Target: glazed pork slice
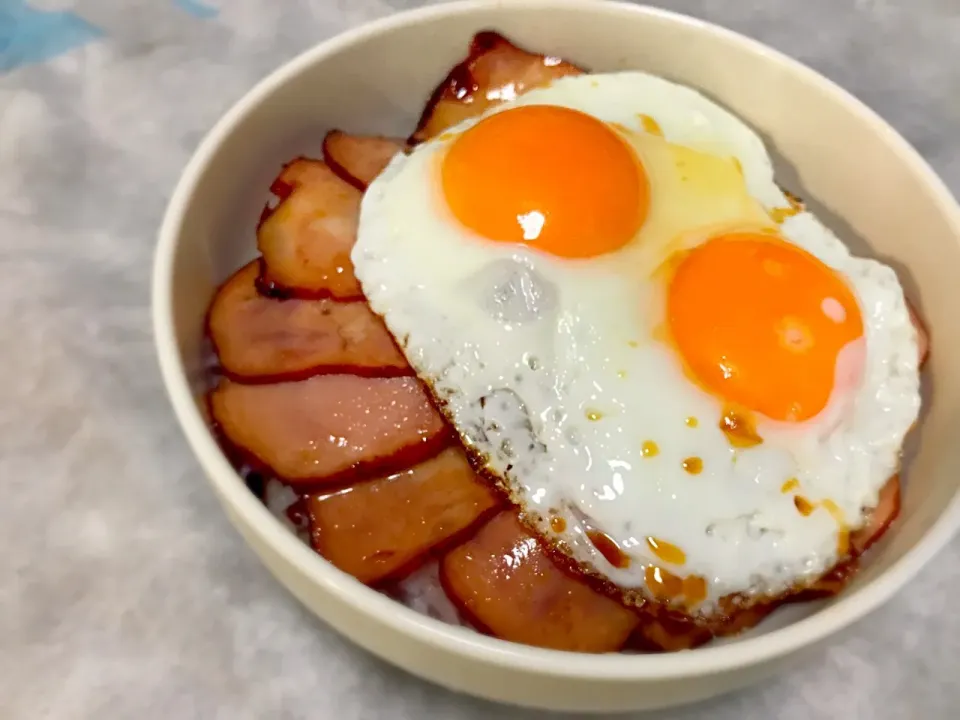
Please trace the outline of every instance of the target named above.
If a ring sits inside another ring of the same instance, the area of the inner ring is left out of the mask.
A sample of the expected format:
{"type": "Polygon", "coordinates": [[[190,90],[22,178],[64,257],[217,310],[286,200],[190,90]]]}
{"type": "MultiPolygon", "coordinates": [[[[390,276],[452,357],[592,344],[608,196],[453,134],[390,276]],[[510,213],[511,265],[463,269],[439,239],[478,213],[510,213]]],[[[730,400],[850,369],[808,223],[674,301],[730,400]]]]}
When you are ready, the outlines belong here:
{"type": "Polygon", "coordinates": [[[850,535],[850,548],[852,556],[857,557],[861,555],[883,536],[886,531],[900,513],[900,481],[898,475],[893,475],[879,492],[878,504],[871,512],[867,522],[864,526],[850,535]]]}
{"type": "Polygon", "coordinates": [[[334,492],[313,494],[307,500],[313,547],[323,556],[339,568],[367,584],[374,584],[405,575],[439,545],[450,542],[498,506],[500,499],[488,484],[476,476],[460,446],[451,446],[434,457],[403,471],[357,484],[334,492]]]}
{"type": "Polygon", "coordinates": [[[478,116],[491,106],[507,101],[530,89],[543,86],[563,76],[582,74],[583,70],[558,58],[534,54],[517,47],[496,32],[485,31],[479,33],[473,38],[468,55],[461,63],[454,67],[434,91],[409,142],[415,144],[438,136],[445,130],[471,117],[478,116]]]}
{"type": "Polygon", "coordinates": [[[350,260],[350,253],[356,239],[361,192],[340,178],[322,161],[300,158],[286,166],[270,188],[281,201],[272,211],[265,211],[257,233],[258,247],[263,257],[263,272],[260,280],[262,289],[269,294],[310,298],[331,297],[342,300],[355,300],[363,297],[350,260]]]}
{"type": "Polygon", "coordinates": [[[916,308],[907,300],[907,307],[911,321],[916,329],[917,333],[917,338],[919,358],[919,367],[923,367],[928,359],[930,348],[930,343],[929,334],[916,308]]]}
{"type": "Polygon", "coordinates": [[[670,652],[691,649],[710,641],[714,636],[710,630],[699,626],[689,619],[683,618],[674,618],[665,614],[654,614],[641,611],[639,624],[628,642],[628,647],[649,652],[670,652]]]}
{"type": "Polygon", "coordinates": [[[303,381],[272,384],[247,385],[224,379],[209,396],[211,413],[224,438],[254,465],[263,467],[291,485],[303,486],[352,480],[365,473],[400,470],[433,455],[449,440],[450,432],[442,417],[431,403],[422,385],[413,377],[385,378],[367,378],[350,375],[319,375],[303,381]]]}
{"type": "Polygon", "coordinates": [[[555,649],[597,653],[620,650],[638,623],[638,616],[621,604],[596,592],[585,583],[568,574],[553,562],[538,540],[523,527],[513,511],[504,511],[493,518],[471,538],[445,555],[441,562],[441,581],[449,597],[477,626],[504,640],[555,649]]]}
{"type": "Polygon", "coordinates": [[[311,300],[268,298],[257,291],[257,281],[260,270],[260,261],[254,261],[240,269],[223,284],[212,302],[208,318],[208,329],[224,373],[234,379],[259,382],[302,379],[320,373],[351,373],[361,375],[393,376],[410,375],[412,371],[381,320],[364,302],[339,302],[331,299],[311,300]]]}
{"type": "Polygon", "coordinates": [[[365,190],[396,154],[405,150],[407,146],[403,140],[379,136],[349,134],[340,130],[331,130],[325,137],[323,143],[324,158],[329,168],[342,179],[361,191],[365,190]]]}

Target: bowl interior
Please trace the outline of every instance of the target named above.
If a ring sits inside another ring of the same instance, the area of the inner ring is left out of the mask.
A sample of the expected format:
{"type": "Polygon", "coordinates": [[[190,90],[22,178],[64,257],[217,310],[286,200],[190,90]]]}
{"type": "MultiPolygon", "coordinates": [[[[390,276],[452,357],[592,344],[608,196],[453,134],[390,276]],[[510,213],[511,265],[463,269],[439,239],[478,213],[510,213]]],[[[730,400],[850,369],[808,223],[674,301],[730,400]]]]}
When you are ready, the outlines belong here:
{"type": "MultiPolygon", "coordinates": [[[[898,268],[910,299],[918,305],[933,337],[933,355],[926,371],[923,422],[910,441],[901,519],[842,597],[827,604],[874,605],[867,597],[892,593],[945,540],[956,521],[960,444],[950,441],[960,413],[960,374],[948,360],[960,351],[960,324],[951,321],[950,307],[960,305],[960,285],[954,281],[954,268],[960,266],[957,219],[950,195],[899,137],[861,105],[821,78],[757,44],[676,16],[613,4],[552,3],[520,2],[457,5],[418,14],[409,21],[381,24],[302,57],[257,88],[214,131],[180,191],[187,194],[167,226],[159,253],[172,252],[171,273],[156,282],[169,284],[170,305],[156,311],[171,314],[177,354],[196,398],[202,393],[205,356],[201,338],[206,307],[217,285],[234,269],[255,255],[254,229],[270,183],[282,163],[297,155],[319,156],[324,131],[335,127],[354,132],[408,135],[429,93],[452,65],[461,59],[474,31],[494,28],[524,47],[564,57],[595,71],[641,69],[695,87],[733,111],[762,134],[777,159],[780,183],[803,198],[854,249],[880,258],[898,268]],[[935,526],[939,536],[921,543],[935,526]]],[[[749,635],[764,634],[823,608],[810,604],[784,610],[747,635],[728,642],[740,645],[749,635]]],[[[247,492],[236,478],[237,492],[247,492]]]]}

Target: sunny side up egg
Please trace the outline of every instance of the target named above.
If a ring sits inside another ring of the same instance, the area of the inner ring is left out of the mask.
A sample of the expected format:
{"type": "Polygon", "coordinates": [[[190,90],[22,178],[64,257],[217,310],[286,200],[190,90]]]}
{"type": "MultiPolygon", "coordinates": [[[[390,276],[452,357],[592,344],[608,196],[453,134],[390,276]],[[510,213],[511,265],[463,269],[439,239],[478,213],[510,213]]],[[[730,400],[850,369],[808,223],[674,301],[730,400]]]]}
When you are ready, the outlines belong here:
{"type": "Polygon", "coordinates": [[[915,334],[895,272],[874,260],[856,258],[816,217],[791,203],[774,182],[771,160],[758,136],[734,116],[694,91],[646,74],[628,72],[560,79],[395,158],[365,194],[353,260],[365,293],[468,445],[536,523],[583,567],[626,589],[708,615],[726,594],[774,594],[815,580],[846,555],[848,533],[861,525],[887,479],[897,471],[902,440],[917,417],[920,401],[915,334]]]}

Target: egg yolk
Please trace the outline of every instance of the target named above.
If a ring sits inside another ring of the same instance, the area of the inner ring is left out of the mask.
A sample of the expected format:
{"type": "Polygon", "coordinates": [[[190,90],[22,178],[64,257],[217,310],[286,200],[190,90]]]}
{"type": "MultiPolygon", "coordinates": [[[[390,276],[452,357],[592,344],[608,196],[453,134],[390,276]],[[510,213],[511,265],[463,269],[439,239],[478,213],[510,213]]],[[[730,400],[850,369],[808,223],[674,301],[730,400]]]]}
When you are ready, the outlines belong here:
{"type": "Polygon", "coordinates": [[[488,240],[527,244],[541,251],[566,258],[585,258],[609,253],[625,245],[639,229],[647,212],[649,190],[646,175],[633,149],[608,125],[582,112],[555,106],[523,106],[491,115],[457,137],[443,156],[441,168],[442,189],[449,208],[458,221],[488,240]]]}
{"type": "Polygon", "coordinates": [[[671,336],[690,373],[712,394],[776,420],[799,422],[817,415],[826,406],[833,391],[839,354],[846,346],[864,334],[859,303],[843,278],[808,252],[773,236],[733,234],[713,238],[691,251],[678,263],[667,292],[667,315],[671,336]]]}

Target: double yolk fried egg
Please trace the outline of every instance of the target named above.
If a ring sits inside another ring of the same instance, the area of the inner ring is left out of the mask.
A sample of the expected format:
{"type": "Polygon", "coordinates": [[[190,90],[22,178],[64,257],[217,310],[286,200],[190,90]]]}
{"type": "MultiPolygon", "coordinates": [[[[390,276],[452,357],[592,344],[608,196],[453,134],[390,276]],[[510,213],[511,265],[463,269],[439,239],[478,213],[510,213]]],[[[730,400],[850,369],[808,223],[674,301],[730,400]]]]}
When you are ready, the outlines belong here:
{"type": "Polygon", "coordinates": [[[641,72],[566,77],[469,121],[393,160],[365,194],[353,260],[365,293],[468,446],[546,536],[586,568],[630,592],[708,614],[725,595],[771,595],[814,581],[848,554],[850,532],[861,526],[886,480],[898,470],[900,447],[920,408],[916,338],[898,280],[890,267],[854,256],[827,228],[778,188],[764,143],[743,122],[694,91],[641,72]]]}

